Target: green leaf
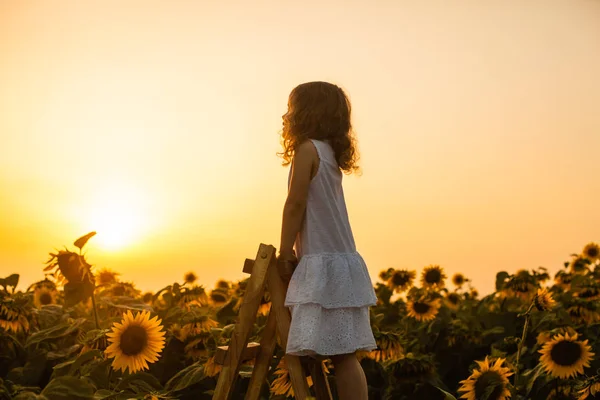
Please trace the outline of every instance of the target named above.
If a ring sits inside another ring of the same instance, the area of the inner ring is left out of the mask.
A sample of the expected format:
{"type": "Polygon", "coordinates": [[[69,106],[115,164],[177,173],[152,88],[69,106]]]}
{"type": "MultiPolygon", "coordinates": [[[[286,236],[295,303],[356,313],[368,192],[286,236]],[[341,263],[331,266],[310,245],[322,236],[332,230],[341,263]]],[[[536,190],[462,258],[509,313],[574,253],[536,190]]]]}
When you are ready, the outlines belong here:
{"type": "Polygon", "coordinates": [[[27,392],[22,392],[13,398],[13,400],[48,400],[48,398],[42,395],[38,395],[34,392],[26,391],[27,392]]]}
{"type": "Polygon", "coordinates": [[[51,380],[44,389],[41,394],[45,396],[50,400],[59,400],[63,399],[68,400],[86,400],[94,398],[94,387],[85,380],[79,378],[68,376],[64,376],[51,380]]]}
{"type": "Polygon", "coordinates": [[[197,362],[180,371],[168,381],[165,387],[168,391],[180,391],[199,382],[205,378],[204,371],[204,366],[198,362],[197,362]]]}
{"type": "Polygon", "coordinates": [[[49,351],[47,354],[47,359],[50,360],[55,360],[65,358],[70,356],[76,352],[81,348],[81,344],[74,344],[74,345],[64,348],[53,351],[49,351]]]}
{"type": "Polygon", "coordinates": [[[66,336],[76,331],[80,326],[86,322],[86,319],[82,318],[79,318],[70,324],[64,323],[55,326],[35,333],[29,336],[26,342],[26,347],[39,343],[46,340],[54,339],[66,336]]]}
{"type": "Polygon", "coordinates": [[[131,384],[136,381],[146,382],[150,387],[150,389],[161,390],[162,386],[156,377],[146,372],[140,372],[135,373],[126,375],[119,383],[115,389],[118,390],[123,390],[127,388],[131,384]]]}
{"type": "Polygon", "coordinates": [[[90,350],[80,355],[74,360],[70,360],[54,366],[54,370],[57,375],[73,375],[78,372],[81,366],[96,358],[103,359],[103,354],[101,350],[93,349],[95,350],[90,350]],[[66,368],[70,368],[67,373],[66,368]]]}
{"type": "Polygon", "coordinates": [[[446,396],[445,399],[448,400],[456,400],[456,398],[451,394],[443,390],[438,387],[435,388],[437,389],[441,392],[446,396]]]}

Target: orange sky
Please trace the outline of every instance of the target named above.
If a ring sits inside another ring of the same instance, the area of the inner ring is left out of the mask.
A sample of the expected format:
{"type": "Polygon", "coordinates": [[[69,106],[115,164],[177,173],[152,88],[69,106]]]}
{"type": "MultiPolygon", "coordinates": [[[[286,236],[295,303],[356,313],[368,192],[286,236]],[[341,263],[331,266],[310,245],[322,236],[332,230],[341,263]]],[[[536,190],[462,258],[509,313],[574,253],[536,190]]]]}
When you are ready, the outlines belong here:
{"type": "Polygon", "coordinates": [[[345,178],[345,192],[356,241],[375,281],[380,270],[390,267],[421,270],[427,264],[441,264],[448,273],[465,272],[482,292],[491,291],[496,271],[546,266],[554,273],[572,252],[579,252],[588,241],[600,241],[599,185],[600,115],[600,2],[587,0],[559,1],[305,1],[301,2],[117,1],[1,1],[0,5],[0,272],[21,274],[23,287],[44,277],[41,270],[49,252],[94,229],[99,232],[87,248],[91,263],[114,269],[143,289],[158,289],[193,269],[209,287],[219,278],[240,279],[244,257],[254,257],[260,241],[278,246],[282,204],[286,196],[287,168],[280,167],[278,133],[290,90],[301,81],[327,80],[340,84],[351,96],[364,176],[345,178]]]}

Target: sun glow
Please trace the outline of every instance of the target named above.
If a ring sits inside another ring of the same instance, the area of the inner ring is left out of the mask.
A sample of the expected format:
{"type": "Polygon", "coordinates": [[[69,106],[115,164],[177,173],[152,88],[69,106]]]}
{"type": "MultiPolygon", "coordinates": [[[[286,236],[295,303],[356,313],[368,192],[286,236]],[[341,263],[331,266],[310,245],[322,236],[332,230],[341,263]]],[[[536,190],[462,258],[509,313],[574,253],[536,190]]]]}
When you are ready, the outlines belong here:
{"type": "Polygon", "coordinates": [[[144,231],[148,228],[147,223],[148,219],[145,215],[143,204],[143,197],[138,193],[129,189],[120,189],[113,190],[102,193],[94,198],[94,202],[89,211],[88,223],[86,225],[89,229],[98,232],[93,241],[101,248],[112,251],[119,250],[140,240],[144,231]]]}

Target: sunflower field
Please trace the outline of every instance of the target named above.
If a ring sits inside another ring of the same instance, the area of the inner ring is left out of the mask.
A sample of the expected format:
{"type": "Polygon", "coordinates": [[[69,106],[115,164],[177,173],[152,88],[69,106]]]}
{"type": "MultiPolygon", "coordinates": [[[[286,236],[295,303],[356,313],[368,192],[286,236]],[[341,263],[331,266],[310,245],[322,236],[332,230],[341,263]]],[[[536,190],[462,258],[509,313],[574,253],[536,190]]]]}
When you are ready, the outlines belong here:
{"type": "MultiPolygon", "coordinates": [[[[469,400],[542,399],[600,400],[600,247],[590,242],[578,253],[574,254],[552,278],[544,268],[496,273],[495,292],[482,298],[464,274],[447,275],[439,265],[426,266],[418,276],[416,271],[390,268],[381,272],[375,286],[379,304],[371,308],[371,322],[379,349],[358,355],[368,380],[370,399],[465,399],[469,400]]],[[[118,272],[93,267],[81,251],[94,232],[75,240],[73,248],[52,252],[45,268],[45,278],[23,290],[17,289],[20,275],[14,274],[0,280],[0,399],[211,399],[221,367],[215,360],[216,348],[229,343],[247,281],[231,282],[219,281],[213,289],[196,284],[197,276],[192,272],[155,293],[142,293],[133,283],[122,281],[118,272]]],[[[284,362],[282,349],[277,347],[269,380],[263,386],[262,399],[291,399],[293,393],[284,362]]],[[[251,341],[259,341],[270,307],[267,293],[261,305],[251,341]]],[[[234,399],[242,399],[252,371],[252,363],[245,363],[235,387],[234,399]]],[[[331,387],[335,398],[335,369],[326,361],[331,387]]]]}

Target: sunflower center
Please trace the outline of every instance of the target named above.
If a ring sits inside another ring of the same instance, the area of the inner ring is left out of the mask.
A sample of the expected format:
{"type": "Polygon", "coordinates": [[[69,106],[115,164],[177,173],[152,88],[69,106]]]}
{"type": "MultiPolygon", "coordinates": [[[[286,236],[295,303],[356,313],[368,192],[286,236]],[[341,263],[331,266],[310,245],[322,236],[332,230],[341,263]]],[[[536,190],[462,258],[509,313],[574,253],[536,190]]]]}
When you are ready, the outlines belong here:
{"type": "Polygon", "coordinates": [[[595,247],[592,247],[587,250],[587,255],[591,258],[596,258],[599,254],[599,249],[595,247]]]}
{"type": "Polygon", "coordinates": [[[464,277],[459,275],[454,277],[454,283],[458,285],[460,285],[464,283],[464,277]]]}
{"type": "Polygon", "coordinates": [[[422,302],[415,302],[413,306],[414,311],[418,314],[425,314],[429,311],[431,307],[429,304],[422,302]]]}
{"type": "Polygon", "coordinates": [[[401,286],[407,283],[409,279],[407,275],[408,274],[406,274],[402,272],[398,272],[400,273],[395,273],[392,278],[392,280],[393,284],[397,286],[401,286]]]}
{"type": "Polygon", "coordinates": [[[485,393],[488,392],[490,387],[493,387],[492,391],[488,395],[486,398],[492,400],[496,400],[502,398],[502,394],[504,390],[504,381],[501,375],[496,371],[489,370],[484,372],[483,372],[476,382],[474,386],[475,392],[475,398],[478,399],[483,398],[485,393]]]}
{"type": "Polygon", "coordinates": [[[41,305],[47,305],[52,304],[52,297],[50,293],[46,292],[45,292],[41,294],[40,295],[39,300],[41,305]]]}
{"type": "Polygon", "coordinates": [[[552,361],[557,364],[561,366],[569,366],[573,365],[578,361],[579,361],[582,355],[582,351],[580,346],[577,342],[563,340],[555,344],[552,348],[550,354],[552,361]]]}
{"type": "Polygon", "coordinates": [[[142,327],[138,325],[129,325],[125,330],[121,336],[120,342],[120,346],[122,351],[125,355],[131,356],[136,355],[140,353],[146,348],[148,341],[148,336],[146,330],[142,327]]]}
{"type": "Polygon", "coordinates": [[[459,301],[459,296],[453,293],[448,296],[448,300],[453,304],[457,304],[459,301]]]}
{"type": "Polygon", "coordinates": [[[439,270],[437,269],[433,269],[426,272],[425,278],[426,282],[433,284],[438,283],[441,281],[441,274],[439,270]]]}

